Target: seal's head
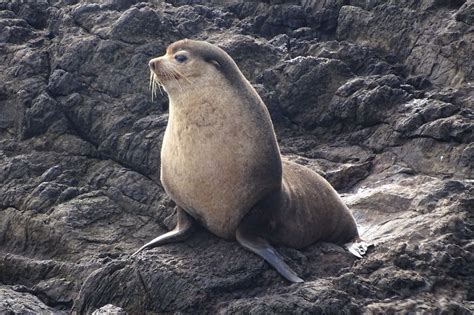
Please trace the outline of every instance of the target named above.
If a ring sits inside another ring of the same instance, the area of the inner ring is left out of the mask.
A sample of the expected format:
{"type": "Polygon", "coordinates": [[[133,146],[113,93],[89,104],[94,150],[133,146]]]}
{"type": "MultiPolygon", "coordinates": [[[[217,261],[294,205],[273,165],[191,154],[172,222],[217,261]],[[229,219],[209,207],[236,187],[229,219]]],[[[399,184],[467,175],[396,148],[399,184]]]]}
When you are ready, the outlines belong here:
{"type": "Polygon", "coordinates": [[[236,83],[245,80],[237,66],[230,56],[222,49],[212,44],[202,41],[198,41],[185,39],[172,43],[167,49],[165,55],[149,60],[149,66],[151,71],[150,82],[154,94],[156,85],[163,87],[170,96],[175,92],[183,92],[184,89],[197,84],[202,87],[212,83],[211,81],[217,81],[223,79],[236,83]]]}

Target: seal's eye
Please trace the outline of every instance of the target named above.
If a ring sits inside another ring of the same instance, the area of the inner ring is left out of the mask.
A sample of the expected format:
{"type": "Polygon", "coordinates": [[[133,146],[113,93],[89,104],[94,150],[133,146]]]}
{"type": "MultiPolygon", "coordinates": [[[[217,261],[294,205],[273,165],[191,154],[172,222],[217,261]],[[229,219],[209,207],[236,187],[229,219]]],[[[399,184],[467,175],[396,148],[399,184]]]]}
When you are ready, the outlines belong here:
{"type": "Polygon", "coordinates": [[[175,60],[181,63],[185,62],[188,59],[186,55],[180,54],[176,55],[175,56],[175,60]]]}

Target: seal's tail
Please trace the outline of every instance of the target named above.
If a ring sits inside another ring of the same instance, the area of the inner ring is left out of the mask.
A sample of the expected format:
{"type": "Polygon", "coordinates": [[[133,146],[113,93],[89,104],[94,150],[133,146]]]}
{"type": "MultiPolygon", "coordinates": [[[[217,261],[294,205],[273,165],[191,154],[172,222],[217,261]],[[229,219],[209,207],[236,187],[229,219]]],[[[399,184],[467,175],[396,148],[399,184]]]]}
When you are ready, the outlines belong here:
{"type": "Polygon", "coordinates": [[[374,246],[374,244],[368,243],[364,241],[362,241],[359,237],[351,242],[344,244],[344,247],[351,253],[358,258],[363,258],[363,257],[367,252],[368,248],[374,246]]]}

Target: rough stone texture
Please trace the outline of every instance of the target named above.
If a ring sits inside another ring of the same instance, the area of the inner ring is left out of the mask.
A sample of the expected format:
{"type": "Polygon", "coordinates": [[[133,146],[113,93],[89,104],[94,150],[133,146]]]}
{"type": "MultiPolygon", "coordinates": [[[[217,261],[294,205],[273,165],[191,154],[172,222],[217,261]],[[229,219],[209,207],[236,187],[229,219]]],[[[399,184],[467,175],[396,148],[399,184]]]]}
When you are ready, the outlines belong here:
{"type": "Polygon", "coordinates": [[[0,294],[1,298],[0,303],[0,312],[3,314],[35,314],[51,312],[55,312],[55,309],[47,306],[36,296],[30,293],[28,289],[20,286],[10,287],[1,285],[0,290],[0,294]]]}
{"type": "Polygon", "coordinates": [[[124,315],[128,314],[122,309],[123,308],[117,307],[111,304],[108,304],[98,309],[91,314],[94,315],[107,314],[112,315],[124,315]]]}
{"type": "Polygon", "coordinates": [[[54,4],[0,2],[0,217],[0,313],[78,312],[83,313],[306,313],[384,313],[467,314],[474,311],[473,201],[474,121],[473,4],[469,1],[358,1],[219,1],[184,0],[139,2],[134,0],[84,1],[70,0],[54,4]],[[320,242],[302,251],[279,247],[287,263],[307,281],[302,285],[290,285],[262,260],[238,246],[199,229],[189,241],[156,248],[131,259],[128,255],[143,243],[174,226],[173,205],[159,184],[160,143],[167,121],[166,95],[152,101],[148,87],[147,60],[162,53],[169,43],[185,37],[210,40],[228,51],[262,96],[273,117],[282,153],[288,158],[309,167],[326,177],[341,193],[357,219],[363,238],[376,244],[365,259],[357,260],[339,246],[320,242]]]}

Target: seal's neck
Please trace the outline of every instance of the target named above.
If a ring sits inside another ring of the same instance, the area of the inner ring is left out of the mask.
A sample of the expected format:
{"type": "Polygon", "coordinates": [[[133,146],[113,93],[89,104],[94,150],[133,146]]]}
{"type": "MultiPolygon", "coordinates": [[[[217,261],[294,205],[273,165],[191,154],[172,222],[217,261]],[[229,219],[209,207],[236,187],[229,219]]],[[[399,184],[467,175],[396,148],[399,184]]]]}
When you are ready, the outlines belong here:
{"type": "Polygon", "coordinates": [[[202,104],[210,104],[214,107],[232,112],[236,112],[232,107],[238,106],[238,103],[234,105],[239,98],[238,93],[224,80],[210,80],[206,82],[199,82],[199,84],[191,83],[183,83],[180,87],[176,87],[168,93],[169,99],[169,114],[171,116],[179,112],[190,112],[195,110],[202,104]]]}

